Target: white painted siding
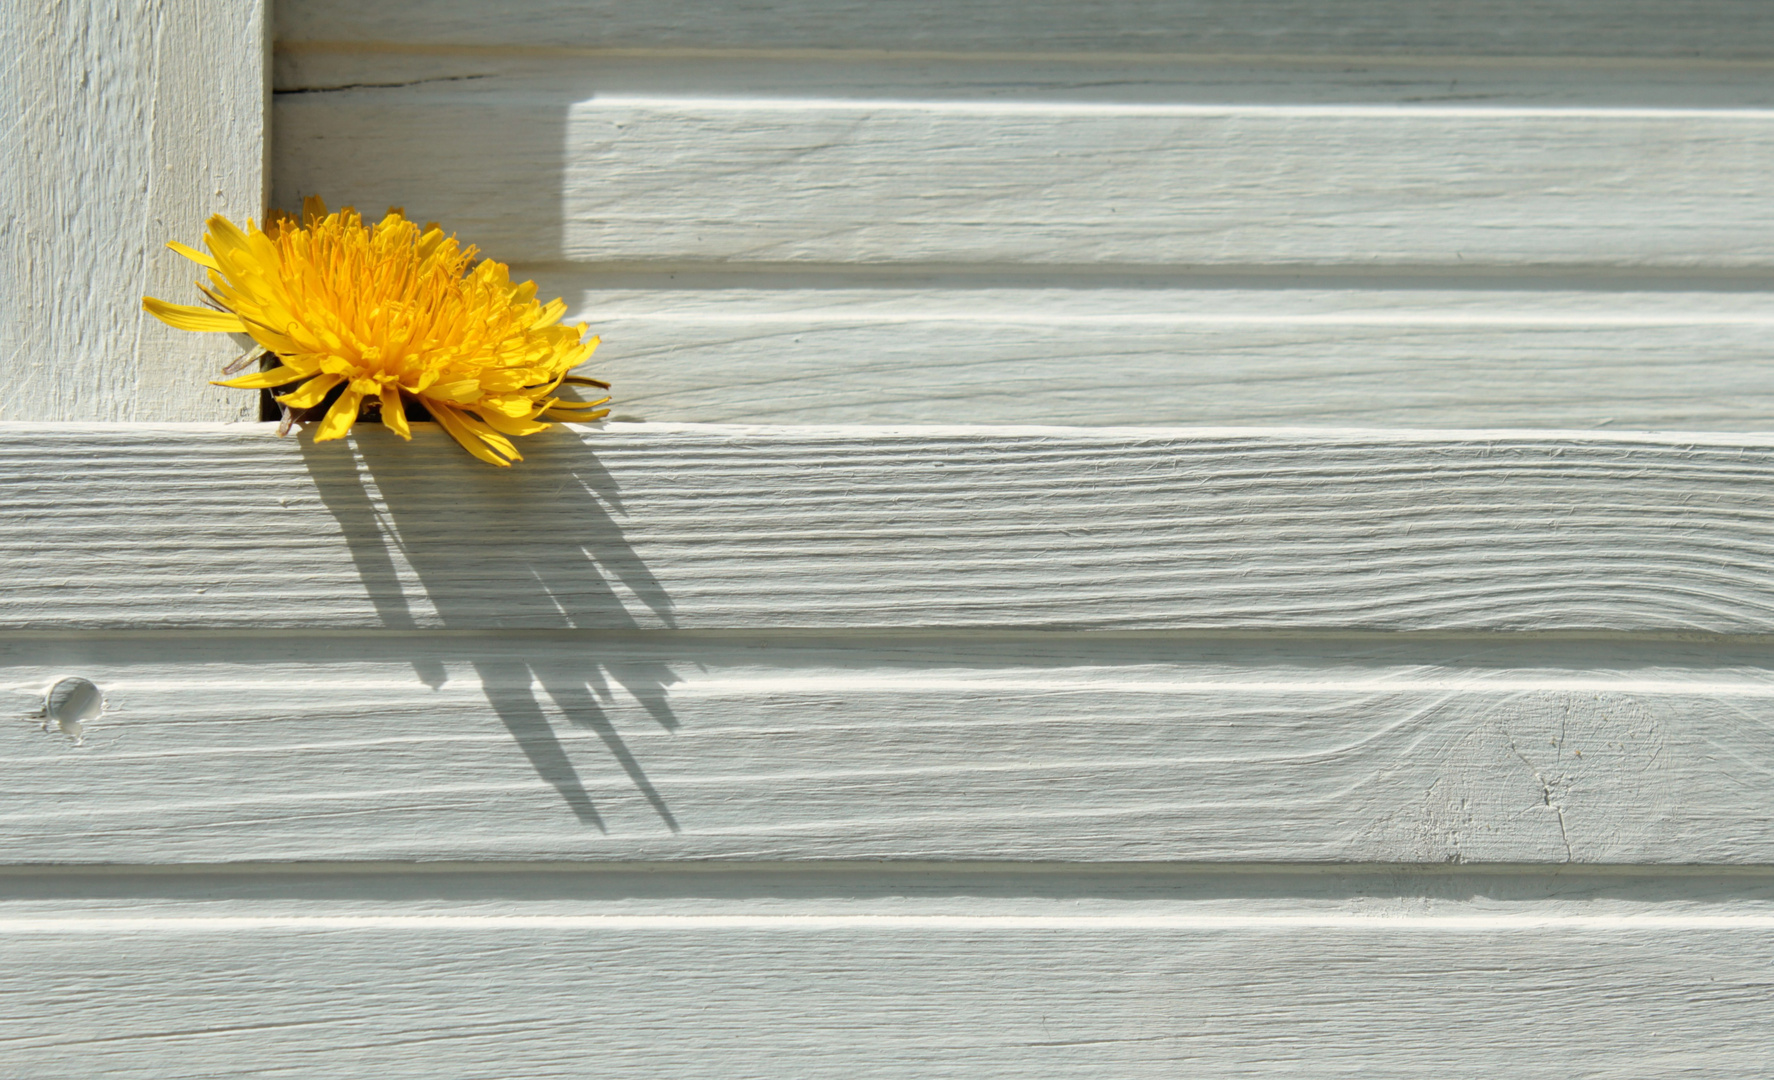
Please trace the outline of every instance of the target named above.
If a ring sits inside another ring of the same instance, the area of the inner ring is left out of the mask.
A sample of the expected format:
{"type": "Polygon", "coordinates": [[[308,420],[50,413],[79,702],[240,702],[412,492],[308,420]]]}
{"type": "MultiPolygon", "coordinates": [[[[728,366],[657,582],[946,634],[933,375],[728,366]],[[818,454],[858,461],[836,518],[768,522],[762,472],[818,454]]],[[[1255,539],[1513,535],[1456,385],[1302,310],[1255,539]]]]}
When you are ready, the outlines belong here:
{"type": "Polygon", "coordinates": [[[168,239],[200,243],[203,218],[219,211],[237,219],[261,216],[267,186],[265,9],[257,0],[76,0],[8,5],[0,33],[0,222],[0,421],[211,421],[257,419],[254,405],[206,381],[239,350],[225,338],[201,340],[164,326],[141,311],[141,296],[191,293],[192,265],[164,247],[168,239]]]}
{"type": "Polygon", "coordinates": [[[107,711],[84,724],[83,745],[21,724],[8,758],[17,774],[0,800],[15,861],[154,864],[384,861],[1009,860],[1047,862],[1766,864],[1774,853],[1765,782],[1774,765],[1774,688],[1759,641],[1524,639],[1516,635],[1300,635],[858,632],[558,631],[335,633],[325,642],[287,632],[111,634],[4,644],[9,706],[24,715],[56,677],[75,669],[103,688],[107,711]]]}
{"type": "MultiPolygon", "coordinates": [[[[655,4],[286,0],[278,4],[273,192],[434,217],[567,299],[601,334],[619,422],[534,437],[509,473],[478,466],[436,432],[318,446],[251,425],[0,423],[0,697],[10,714],[0,884],[0,1070],[34,1076],[1296,1076],[1747,1076],[1774,1068],[1764,1028],[1774,996],[1774,373],[1773,10],[1762,4],[879,3],[655,4]],[[105,700],[78,728],[41,716],[44,688],[67,674],[93,679],[105,700]]],[[[44,405],[4,420],[222,419],[118,397],[94,413],[44,405]]],[[[79,276],[33,263],[33,289],[79,276]]],[[[101,173],[71,166],[50,197],[101,173]]]]}
{"type": "Polygon", "coordinates": [[[619,418],[677,421],[1626,427],[1763,431],[1771,421],[1767,332],[1774,225],[1761,194],[1774,167],[1774,56],[1766,13],[1747,4],[1671,22],[1649,10],[1421,16],[1337,13],[1345,36],[1296,40],[1322,17],[1224,4],[1210,12],[1161,5],[1024,12],[990,47],[977,37],[984,8],[898,11],[903,40],[881,30],[878,15],[736,14],[726,29],[686,15],[676,37],[624,25],[622,12],[536,12],[463,39],[464,6],[432,4],[429,21],[287,11],[279,67],[276,197],[287,204],[308,193],[448,221],[567,299],[605,335],[619,418]],[[1718,36],[1690,59],[1671,59],[1665,42],[1713,25],[1718,36]],[[1161,24],[1136,52],[1112,53],[1122,25],[1161,24]],[[849,20],[857,36],[844,44],[817,30],[849,20]],[[1326,57],[1359,37],[1373,53],[1326,57]],[[369,40],[327,44],[352,25],[369,40]],[[1429,49],[1425,25],[1454,36],[1429,49]]]}
{"type": "Polygon", "coordinates": [[[91,915],[70,917],[68,902],[24,901],[1,927],[0,969],[17,1012],[65,1017],[77,1001],[83,1030],[15,1029],[8,1053],[42,1066],[36,1075],[131,1075],[146,1061],[176,1061],[176,1075],[655,1077],[1051,1076],[1304,1075],[1524,1077],[1761,1075],[1770,1065],[1765,1028],[1774,927],[1768,882],[1685,878],[1678,899],[1622,899],[1620,885],[1552,875],[1534,883],[1559,899],[1491,901],[1521,879],[1428,875],[1436,901],[1402,899],[1390,874],[1236,876],[1205,887],[1192,872],[1075,877],[1078,896],[1041,871],[994,876],[924,867],[896,876],[848,866],[839,880],[804,873],[798,884],[718,875],[555,874],[411,875],[390,885],[386,877],[313,874],[306,889],[244,876],[152,879],[144,900],[53,882],[91,915]],[[871,896],[845,904],[846,887],[871,896]]]}
{"type": "Polygon", "coordinates": [[[0,458],[17,478],[0,492],[10,520],[0,558],[12,587],[0,596],[0,618],[16,629],[224,628],[659,629],[769,631],[789,628],[1230,631],[1490,631],[1760,634],[1773,616],[1774,439],[1768,436],[1374,431],[1321,435],[1229,429],[832,428],[617,424],[532,438],[520,473],[457,469],[459,448],[435,430],[404,445],[365,426],[358,463],[346,447],[274,439],[257,426],[134,429],[0,427],[0,458]]]}

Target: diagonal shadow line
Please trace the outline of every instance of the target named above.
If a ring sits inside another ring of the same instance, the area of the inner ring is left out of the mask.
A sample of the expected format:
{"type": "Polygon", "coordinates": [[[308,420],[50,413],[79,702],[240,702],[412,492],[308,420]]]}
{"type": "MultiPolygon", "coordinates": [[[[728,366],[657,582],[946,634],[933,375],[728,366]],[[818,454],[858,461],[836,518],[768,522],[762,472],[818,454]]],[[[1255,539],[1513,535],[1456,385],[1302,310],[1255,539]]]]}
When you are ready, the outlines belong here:
{"type": "MultiPolygon", "coordinates": [[[[481,658],[472,661],[489,703],[540,777],[556,789],[569,808],[581,822],[607,833],[608,828],[591,799],[577,770],[553,730],[539,702],[532,691],[532,672],[528,663],[481,658]]],[[[643,773],[637,783],[656,806],[661,803],[643,773]]],[[[678,831],[674,819],[663,813],[674,832],[678,831]]]]}
{"type": "Polygon", "coordinates": [[[644,796],[657,814],[673,833],[682,832],[678,822],[606,715],[585,687],[583,678],[551,679],[547,668],[538,672],[546,691],[562,712],[576,724],[591,730],[598,735],[634,785],[644,796]]]}
{"type": "MultiPolygon", "coordinates": [[[[510,471],[489,469],[464,456],[458,463],[442,431],[423,423],[409,446],[376,429],[352,436],[355,455],[344,446],[318,447],[304,437],[301,449],[320,499],[341,527],[347,547],[383,626],[411,630],[422,627],[395,556],[410,566],[423,601],[436,615],[423,623],[456,629],[537,628],[638,628],[640,624],[605,576],[608,571],[660,624],[676,626],[672,602],[604,506],[620,506],[617,484],[576,436],[560,430],[526,440],[527,462],[510,471]]],[[[677,679],[666,664],[567,664],[556,653],[540,659],[513,660],[506,654],[470,657],[488,701],[542,780],[553,786],[581,823],[609,831],[534,689],[539,684],[570,724],[595,732],[661,821],[675,833],[682,827],[597,700],[608,693],[606,670],[667,731],[680,726],[669,702],[669,686],[677,679]]],[[[440,662],[414,657],[415,672],[434,689],[448,678],[440,662]]]]}
{"type": "MultiPolygon", "coordinates": [[[[349,552],[365,590],[384,629],[415,630],[419,628],[401,584],[400,573],[389,549],[399,542],[388,534],[388,525],[358,478],[356,464],[349,453],[328,453],[304,436],[300,442],[300,449],[319,499],[339,524],[349,552]]],[[[418,678],[434,690],[447,683],[447,675],[440,661],[419,657],[412,660],[418,678]]]]}

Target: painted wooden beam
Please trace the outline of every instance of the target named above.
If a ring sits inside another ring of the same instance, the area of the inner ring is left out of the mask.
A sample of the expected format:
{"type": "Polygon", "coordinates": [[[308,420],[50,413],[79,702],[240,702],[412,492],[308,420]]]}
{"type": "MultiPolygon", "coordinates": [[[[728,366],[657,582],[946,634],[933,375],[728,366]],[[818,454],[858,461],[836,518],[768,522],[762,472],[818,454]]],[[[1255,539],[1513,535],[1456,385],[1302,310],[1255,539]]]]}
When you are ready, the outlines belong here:
{"type": "Polygon", "coordinates": [[[638,1077],[1042,1077],[1320,1074],[1566,1077],[1576,1061],[1587,1076],[1756,1075],[1768,1063],[1764,1019],[1774,936],[1766,899],[1572,902],[1550,898],[1509,902],[1479,891],[1463,902],[1411,904],[1393,880],[1341,904],[1247,898],[1242,904],[1087,896],[1044,903],[977,896],[969,903],[878,891],[844,904],[790,901],[769,914],[720,915],[720,902],[522,900],[483,914],[488,903],[308,897],[267,879],[248,906],[215,897],[169,902],[180,883],[145,879],[132,900],[0,905],[0,985],[9,1006],[0,1021],[0,1061],[31,1076],[227,1076],[242,1071],[333,1072],[331,1061],[391,1077],[627,1076],[638,1077]]]}
{"type": "Polygon", "coordinates": [[[603,338],[596,370],[617,386],[619,418],[708,422],[797,423],[1250,424],[1425,427],[1523,427],[1754,431],[1774,427],[1774,366],[1768,363],[1774,296],[1747,281],[1662,281],[1525,275],[1480,282],[1456,275],[1410,281],[1350,274],[1124,275],[926,272],[897,280],[854,273],[780,271],[746,280],[717,272],[597,273],[538,266],[534,274],[548,296],[562,295],[603,338]]]}
{"type": "Polygon", "coordinates": [[[1361,0],[1332,4],[1298,0],[1160,2],[1124,0],[1082,6],[1057,0],[1036,0],[1008,8],[991,0],[879,4],[860,0],[782,0],[738,6],[671,0],[640,6],[609,0],[527,0],[490,18],[475,0],[288,0],[277,5],[277,36],[282,43],[357,42],[589,48],[832,48],[958,52],[1274,53],[1445,56],[1725,59],[1774,57],[1774,19],[1757,0],[1697,0],[1678,9],[1649,0],[1548,0],[1530,6],[1499,0],[1430,6],[1403,0],[1361,0]]]}
{"type": "Polygon", "coordinates": [[[1100,266],[1533,266],[1769,269],[1774,266],[1774,213],[1758,193],[1774,162],[1774,111],[1762,109],[1644,109],[1493,106],[1277,105],[603,95],[543,78],[486,78],[281,96],[273,199],[285,205],[308,193],[374,210],[399,204],[419,218],[439,220],[505,261],[1077,265],[1100,266]]]}
{"type": "Polygon", "coordinates": [[[0,98],[0,213],[0,257],[9,269],[0,296],[0,419],[40,421],[174,421],[256,419],[255,404],[206,384],[240,349],[222,337],[201,338],[160,325],[139,309],[145,293],[190,301],[197,268],[164,247],[169,239],[198,244],[206,216],[221,212],[238,220],[261,215],[268,186],[266,10],[264,3],[172,0],[144,3],[80,0],[72,3],[18,6],[0,26],[0,51],[6,58],[7,86],[0,98]]]}
{"type": "Polygon", "coordinates": [[[0,426],[0,628],[34,629],[184,627],[587,628],[973,627],[1075,629],[1585,630],[1765,633],[1774,611],[1774,438],[1753,435],[1179,429],[764,427],[612,424],[605,428],[563,429],[525,441],[528,460],[509,472],[477,464],[435,429],[407,443],[366,424],[351,444],[276,438],[270,425],[100,426],[0,426]]]}
{"type": "Polygon", "coordinates": [[[1701,58],[1592,59],[1382,54],[1350,56],[1136,53],[1002,53],[796,49],[501,46],[489,27],[486,41],[471,45],[379,41],[280,41],[274,54],[274,88],[278,94],[303,95],[352,88],[389,88],[426,82],[504,79],[571,89],[580,101],[606,95],[935,101],[1011,101],[1308,105],[1358,104],[1637,107],[1766,107],[1774,103],[1774,58],[1718,61],[1701,58]]]}
{"type": "Polygon", "coordinates": [[[1765,641],[1471,638],[1013,634],[351,633],[322,630],[270,634],[9,635],[0,645],[0,758],[10,778],[0,797],[0,862],[117,864],[365,861],[1002,859],[1039,862],[1774,863],[1774,666],[1765,641]],[[91,680],[104,704],[74,725],[41,718],[47,689],[68,676],[91,680]]]}

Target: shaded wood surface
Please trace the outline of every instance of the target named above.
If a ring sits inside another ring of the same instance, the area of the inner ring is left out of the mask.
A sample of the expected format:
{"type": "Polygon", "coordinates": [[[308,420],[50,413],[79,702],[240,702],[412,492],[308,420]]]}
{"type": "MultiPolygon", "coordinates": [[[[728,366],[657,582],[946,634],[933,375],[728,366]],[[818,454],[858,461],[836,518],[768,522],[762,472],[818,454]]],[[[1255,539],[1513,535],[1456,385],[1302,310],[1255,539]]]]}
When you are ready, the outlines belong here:
{"type": "Polygon", "coordinates": [[[276,32],[281,43],[327,42],[565,47],[843,48],[1018,51],[1207,52],[1538,57],[1665,57],[1688,61],[1774,57],[1774,16],[1755,0],[1701,0],[1675,8],[1648,0],[1549,0],[1529,5],[1498,0],[1452,5],[1428,5],[1399,0],[1316,3],[1305,0],[1264,0],[1260,2],[1125,0],[1083,6],[1048,0],[1019,4],[1013,14],[992,1],[868,3],[864,0],[784,0],[739,6],[676,0],[639,7],[608,0],[528,0],[493,17],[472,0],[372,0],[303,0],[278,4],[276,32]]]}
{"type": "MultiPolygon", "coordinates": [[[[568,301],[605,339],[596,368],[615,382],[619,415],[643,420],[814,423],[1247,423],[1764,429],[1770,412],[1763,386],[1771,226],[1756,194],[1768,169],[1774,82],[1760,61],[1653,60],[1627,49],[1607,63],[1543,55],[1439,57],[1384,50],[1362,60],[1239,55],[761,52],[754,45],[691,55],[627,44],[616,21],[592,54],[485,34],[475,46],[452,45],[443,15],[424,32],[319,41],[292,30],[279,57],[277,202],[291,206],[304,194],[438,219],[568,301]]],[[[1646,13],[1588,21],[1592,42],[1646,13]]],[[[1553,48],[1550,24],[1514,38],[1553,48]]]]}
{"type": "Polygon", "coordinates": [[[495,77],[281,96],[273,199],[286,205],[311,192],[371,209],[400,204],[418,218],[442,221],[505,261],[675,261],[1122,266],[1526,265],[1770,268],[1774,263],[1774,216],[1758,192],[1774,162],[1774,111],[1726,109],[1543,109],[1490,106],[1290,105],[664,96],[601,94],[559,79],[495,77]]]}

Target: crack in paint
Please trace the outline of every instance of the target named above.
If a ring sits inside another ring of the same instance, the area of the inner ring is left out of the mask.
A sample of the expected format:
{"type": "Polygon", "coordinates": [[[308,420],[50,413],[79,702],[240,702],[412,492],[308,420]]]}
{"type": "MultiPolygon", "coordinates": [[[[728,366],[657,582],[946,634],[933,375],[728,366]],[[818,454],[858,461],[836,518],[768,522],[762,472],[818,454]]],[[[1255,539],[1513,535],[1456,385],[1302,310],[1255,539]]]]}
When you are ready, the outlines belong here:
{"type": "MultiPolygon", "coordinates": [[[[1575,861],[1562,805],[1554,801],[1551,787],[1543,775],[1519,749],[1512,735],[1508,730],[1503,729],[1511,751],[1529,770],[1541,788],[1544,804],[1556,814],[1567,863],[1575,861]]],[[[1563,724],[1561,720],[1561,741],[1563,734],[1563,724]]]]}
{"type": "Polygon", "coordinates": [[[380,83],[354,83],[331,86],[298,87],[273,90],[274,96],[326,93],[359,89],[400,88],[435,83],[478,80],[493,77],[486,74],[433,77],[408,81],[380,83]]]}

